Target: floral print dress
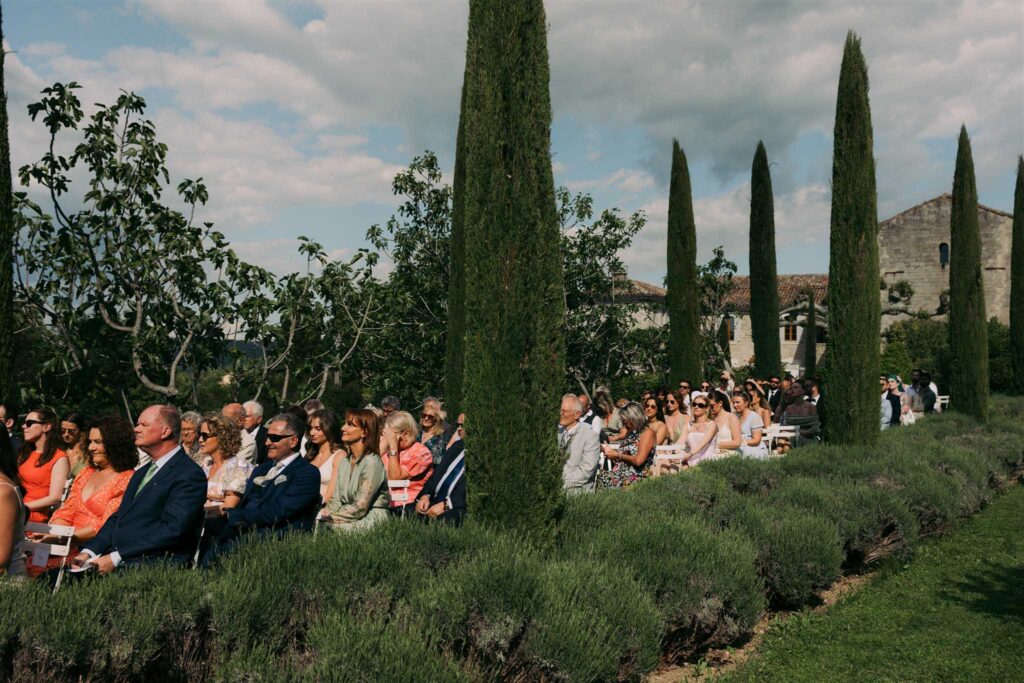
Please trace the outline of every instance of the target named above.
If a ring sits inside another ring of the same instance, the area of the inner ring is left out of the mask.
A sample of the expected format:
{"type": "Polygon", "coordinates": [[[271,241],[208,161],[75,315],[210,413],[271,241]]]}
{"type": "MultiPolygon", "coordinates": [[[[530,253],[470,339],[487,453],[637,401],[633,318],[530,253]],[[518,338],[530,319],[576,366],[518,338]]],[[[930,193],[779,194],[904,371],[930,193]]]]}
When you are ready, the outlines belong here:
{"type": "MultiPolygon", "coordinates": [[[[597,473],[596,488],[620,488],[625,487],[647,476],[651,466],[654,450],[653,447],[645,462],[638,467],[622,460],[615,460],[610,471],[602,470],[597,473]]],[[[632,431],[620,443],[620,453],[635,456],[639,449],[640,432],[632,431]]]]}

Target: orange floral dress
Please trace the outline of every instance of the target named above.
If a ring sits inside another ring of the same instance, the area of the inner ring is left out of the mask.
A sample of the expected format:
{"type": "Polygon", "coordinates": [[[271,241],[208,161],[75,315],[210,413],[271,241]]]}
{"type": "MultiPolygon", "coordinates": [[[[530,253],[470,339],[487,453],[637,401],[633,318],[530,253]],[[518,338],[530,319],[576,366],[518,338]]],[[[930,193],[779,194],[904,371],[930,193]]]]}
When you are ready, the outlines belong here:
{"type": "MultiPolygon", "coordinates": [[[[50,460],[42,466],[36,466],[42,454],[38,451],[33,451],[27,459],[18,468],[19,477],[25,491],[24,502],[28,503],[49,496],[52,469],[59,460],[68,458],[63,450],[58,449],[50,460]]],[[[48,512],[43,510],[31,511],[28,522],[46,523],[49,517],[48,512]]]]}
{"type": "Polygon", "coordinates": [[[88,499],[83,499],[82,493],[89,480],[96,474],[97,470],[88,466],[76,478],[69,495],[63,506],[54,513],[50,523],[83,528],[91,528],[98,532],[105,522],[118,508],[134,471],[130,469],[118,474],[102,487],[94,491],[88,499]]]}

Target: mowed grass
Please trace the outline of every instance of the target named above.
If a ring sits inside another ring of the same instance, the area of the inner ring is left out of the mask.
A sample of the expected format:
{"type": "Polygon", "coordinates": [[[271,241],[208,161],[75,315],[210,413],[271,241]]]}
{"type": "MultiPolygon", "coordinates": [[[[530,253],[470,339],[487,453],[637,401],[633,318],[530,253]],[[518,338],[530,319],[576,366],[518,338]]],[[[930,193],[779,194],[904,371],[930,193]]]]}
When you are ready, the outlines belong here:
{"type": "Polygon", "coordinates": [[[854,595],[822,613],[796,615],[772,627],[761,646],[745,666],[722,679],[734,681],[1024,681],[1024,541],[1020,538],[1024,524],[1024,486],[1016,486],[949,536],[922,544],[910,565],[889,562],[871,582],[854,595]]]}

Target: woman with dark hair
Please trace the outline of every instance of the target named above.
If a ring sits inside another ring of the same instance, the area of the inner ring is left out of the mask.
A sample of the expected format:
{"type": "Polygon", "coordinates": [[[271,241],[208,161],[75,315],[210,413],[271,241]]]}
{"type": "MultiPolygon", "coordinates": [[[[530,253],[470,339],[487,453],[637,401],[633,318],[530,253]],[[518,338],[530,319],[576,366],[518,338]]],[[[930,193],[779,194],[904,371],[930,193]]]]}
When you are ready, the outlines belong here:
{"type": "Polygon", "coordinates": [[[668,431],[668,439],[671,444],[684,442],[690,425],[690,418],[684,396],[680,390],[673,390],[668,393],[665,404],[664,422],[668,431]]]}
{"type": "Polygon", "coordinates": [[[21,547],[25,537],[24,528],[27,512],[22,502],[22,493],[18,472],[17,459],[6,426],[0,420],[0,578],[7,576],[21,577],[25,575],[24,554],[21,547]]]}
{"type": "Polygon", "coordinates": [[[386,470],[378,452],[381,439],[380,421],[375,412],[365,409],[347,411],[341,431],[342,441],[345,451],[339,458],[329,487],[333,493],[322,519],[328,520],[334,530],[345,531],[370,527],[388,518],[389,498],[386,470]]]}
{"type": "Polygon", "coordinates": [[[739,420],[729,409],[729,398],[715,389],[706,396],[711,412],[711,416],[717,426],[717,438],[716,447],[718,453],[733,454],[738,453],[741,443],[741,430],[739,420]]]}
{"type": "Polygon", "coordinates": [[[734,411],[740,422],[741,439],[740,452],[745,457],[760,459],[768,458],[769,453],[768,448],[763,438],[764,426],[760,416],[751,409],[751,396],[743,391],[734,391],[732,400],[734,411]]]}
{"type": "Polygon", "coordinates": [[[620,416],[624,427],[627,431],[627,435],[619,444],[601,446],[606,458],[612,462],[612,470],[599,470],[596,480],[596,488],[620,488],[631,484],[647,476],[651,466],[657,443],[656,431],[650,425],[644,409],[634,401],[620,409],[620,416]]]}
{"type": "Polygon", "coordinates": [[[70,469],[70,477],[75,478],[88,464],[88,455],[87,451],[88,431],[87,427],[88,421],[85,416],[78,412],[71,412],[60,421],[60,432],[61,438],[66,448],[66,453],[69,459],[70,469]]]}
{"type": "Polygon", "coordinates": [[[772,423],[772,412],[766,396],[759,383],[752,379],[748,379],[745,384],[747,393],[751,400],[751,409],[761,417],[764,427],[769,427],[772,423]]]}
{"type": "Polygon", "coordinates": [[[18,459],[18,473],[25,493],[24,502],[30,513],[28,522],[44,523],[49,519],[52,508],[61,502],[70,469],[70,464],[65,452],[59,448],[64,443],[60,440],[57,416],[52,410],[41,408],[28,413],[23,423],[23,441],[18,459]]]}
{"type": "MultiPolygon", "coordinates": [[[[117,510],[138,462],[138,452],[135,446],[133,426],[124,418],[111,416],[99,419],[92,423],[87,431],[87,465],[75,480],[67,500],[53,515],[49,523],[75,527],[73,543],[76,548],[94,537],[109,517],[117,510]]],[[[43,542],[54,542],[56,538],[43,537],[43,542]]]]}
{"type": "Polygon", "coordinates": [[[318,468],[320,475],[320,490],[322,501],[325,503],[330,500],[333,493],[329,488],[336,468],[338,459],[343,456],[340,441],[340,431],[336,414],[329,409],[315,410],[309,417],[307,433],[309,445],[305,458],[318,468]]]}
{"type": "Polygon", "coordinates": [[[665,418],[661,403],[653,396],[644,400],[643,407],[647,422],[648,429],[652,430],[656,439],[655,444],[659,445],[667,443],[669,439],[669,431],[665,422],[665,418]]]}

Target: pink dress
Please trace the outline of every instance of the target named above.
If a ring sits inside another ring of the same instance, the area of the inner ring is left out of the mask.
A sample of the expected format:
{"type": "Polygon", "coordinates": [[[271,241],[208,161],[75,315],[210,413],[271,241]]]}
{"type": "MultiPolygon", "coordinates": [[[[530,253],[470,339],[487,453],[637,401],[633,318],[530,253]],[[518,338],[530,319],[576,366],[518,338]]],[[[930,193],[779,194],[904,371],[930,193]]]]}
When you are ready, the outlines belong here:
{"type": "Polygon", "coordinates": [[[687,448],[691,452],[691,456],[686,463],[690,466],[695,465],[708,456],[716,452],[716,446],[717,436],[712,438],[704,448],[699,451],[694,451],[706,436],[705,432],[694,431],[694,425],[691,425],[691,430],[687,436],[687,448]]]}

